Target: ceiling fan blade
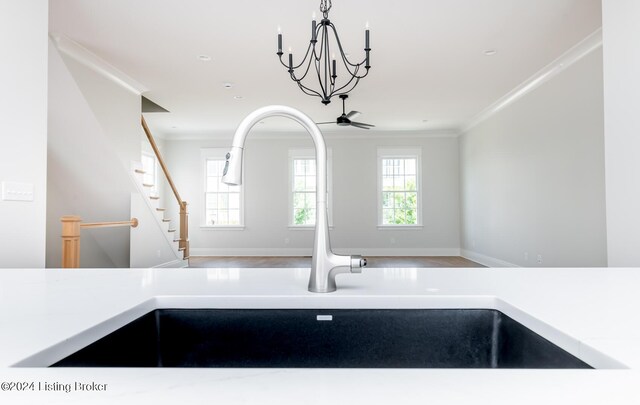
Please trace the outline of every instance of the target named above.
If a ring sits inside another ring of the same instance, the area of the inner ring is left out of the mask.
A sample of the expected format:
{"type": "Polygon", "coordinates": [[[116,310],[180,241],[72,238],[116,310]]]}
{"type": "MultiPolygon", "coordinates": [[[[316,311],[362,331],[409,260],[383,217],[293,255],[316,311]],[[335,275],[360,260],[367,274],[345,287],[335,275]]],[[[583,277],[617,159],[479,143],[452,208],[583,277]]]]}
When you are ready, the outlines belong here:
{"type": "Polygon", "coordinates": [[[365,126],[358,123],[352,122],[351,121],[351,126],[358,128],[369,130],[370,128],[369,126],[365,126]]]}
{"type": "Polygon", "coordinates": [[[336,124],[336,122],[334,121],[330,121],[332,122],[324,122],[316,123],[317,125],[330,124],[336,124]]]}
{"type": "Polygon", "coordinates": [[[374,127],[375,127],[375,125],[352,121],[351,124],[356,124],[361,126],[374,127]]]}
{"type": "Polygon", "coordinates": [[[353,119],[361,115],[361,112],[357,111],[351,111],[346,115],[349,120],[353,119]]]}

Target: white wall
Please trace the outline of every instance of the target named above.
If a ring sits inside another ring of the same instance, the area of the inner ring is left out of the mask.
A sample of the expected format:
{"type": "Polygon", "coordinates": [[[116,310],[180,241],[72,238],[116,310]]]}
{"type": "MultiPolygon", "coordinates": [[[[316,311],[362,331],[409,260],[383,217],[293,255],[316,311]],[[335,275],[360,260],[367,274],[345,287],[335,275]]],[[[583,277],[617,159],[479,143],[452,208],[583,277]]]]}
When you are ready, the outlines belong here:
{"type": "Polygon", "coordinates": [[[640,2],[636,0],[603,0],[604,84],[605,116],[605,137],[607,232],[608,257],[610,266],[640,266],[640,44],[640,2]]]}
{"type": "Polygon", "coordinates": [[[37,0],[0,0],[0,99],[0,181],[28,183],[34,186],[34,200],[30,202],[0,201],[0,268],[42,268],[45,264],[45,250],[47,135],[47,54],[48,2],[37,0]]]}
{"type": "MultiPolygon", "coordinates": [[[[401,134],[390,134],[385,138],[377,137],[346,138],[328,137],[327,144],[333,152],[333,206],[334,228],[331,232],[331,242],[336,251],[370,254],[458,255],[459,251],[459,227],[458,139],[453,137],[428,137],[403,138],[401,134]],[[423,177],[423,228],[419,230],[377,230],[377,147],[418,146],[422,148],[423,177]]],[[[288,149],[313,146],[310,137],[302,132],[288,139],[275,139],[256,132],[248,137],[245,155],[245,229],[241,231],[206,230],[200,228],[204,213],[203,169],[200,150],[204,147],[230,147],[231,139],[224,141],[165,141],[167,162],[181,195],[189,203],[190,219],[190,238],[192,255],[213,254],[273,254],[310,255],[314,234],[312,230],[288,230],[288,149]]],[[[166,191],[165,198],[171,198],[166,191]]]]}
{"type": "Polygon", "coordinates": [[[462,213],[462,246],[467,256],[493,264],[511,264],[528,267],[547,266],[607,266],[606,243],[603,117],[602,51],[598,48],[558,75],[464,134],[460,141],[462,213]],[[541,255],[543,263],[538,263],[537,255],[541,255]]]}
{"type": "MultiPolygon", "coordinates": [[[[51,41],[49,63],[49,115],[47,230],[47,267],[59,267],[61,262],[60,217],[64,215],[78,215],[86,222],[126,220],[130,218],[130,196],[136,190],[129,173],[132,160],[140,161],[140,123],[141,99],[139,94],[135,94],[81,63],[60,53],[51,41]]],[[[104,229],[82,230],[80,267],[129,267],[129,228],[110,228],[104,229]]]]}

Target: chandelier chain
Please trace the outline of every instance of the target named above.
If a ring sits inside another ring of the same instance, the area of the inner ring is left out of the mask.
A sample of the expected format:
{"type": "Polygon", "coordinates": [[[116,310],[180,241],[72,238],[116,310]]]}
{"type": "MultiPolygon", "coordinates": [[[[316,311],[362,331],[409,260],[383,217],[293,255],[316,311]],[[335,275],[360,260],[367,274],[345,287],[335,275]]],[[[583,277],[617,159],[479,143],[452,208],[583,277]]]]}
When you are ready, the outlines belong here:
{"type": "Polygon", "coordinates": [[[330,0],[321,0],[320,3],[320,10],[323,14],[323,16],[326,20],[328,17],[328,13],[332,6],[332,1],[330,0]]]}

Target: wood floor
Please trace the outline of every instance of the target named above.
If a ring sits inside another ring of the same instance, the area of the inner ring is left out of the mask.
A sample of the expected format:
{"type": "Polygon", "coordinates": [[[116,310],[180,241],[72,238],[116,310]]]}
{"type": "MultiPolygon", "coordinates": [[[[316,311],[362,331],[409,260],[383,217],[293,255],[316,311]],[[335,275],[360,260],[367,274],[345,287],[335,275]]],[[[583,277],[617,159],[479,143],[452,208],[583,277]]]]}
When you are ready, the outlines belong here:
{"type": "MultiPolygon", "coordinates": [[[[203,256],[197,257],[192,256],[189,260],[189,267],[198,268],[307,268],[311,266],[311,257],[250,257],[228,256],[207,257],[203,256]]],[[[477,263],[466,259],[462,257],[453,256],[415,257],[405,256],[397,257],[375,256],[367,256],[368,263],[367,267],[383,268],[444,267],[485,267],[477,263]]]]}

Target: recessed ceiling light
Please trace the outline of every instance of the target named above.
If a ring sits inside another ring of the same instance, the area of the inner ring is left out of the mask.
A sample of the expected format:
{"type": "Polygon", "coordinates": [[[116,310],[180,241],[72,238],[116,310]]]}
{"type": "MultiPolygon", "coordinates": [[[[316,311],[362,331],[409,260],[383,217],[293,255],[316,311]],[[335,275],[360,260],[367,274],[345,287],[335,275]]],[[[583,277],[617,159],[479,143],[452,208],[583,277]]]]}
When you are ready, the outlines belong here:
{"type": "Polygon", "coordinates": [[[171,128],[175,129],[179,128],[177,126],[172,126],[171,128]]]}
{"type": "Polygon", "coordinates": [[[201,54],[202,55],[198,55],[197,57],[200,61],[207,62],[211,61],[212,59],[209,55],[201,54]]]}
{"type": "Polygon", "coordinates": [[[488,56],[492,56],[496,54],[498,52],[494,49],[489,49],[484,51],[484,55],[488,56]]]}
{"type": "Polygon", "coordinates": [[[259,121],[259,124],[265,124],[265,121],[259,121]]]}
{"type": "Polygon", "coordinates": [[[422,122],[425,123],[429,122],[429,120],[427,119],[423,119],[422,122]]]}
{"type": "Polygon", "coordinates": [[[233,97],[234,99],[239,100],[243,99],[243,96],[237,95],[233,97]]]}
{"type": "Polygon", "coordinates": [[[233,83],[227,82],[222,84],[225,89],[231,89],[233,87],[233,83]]]}

